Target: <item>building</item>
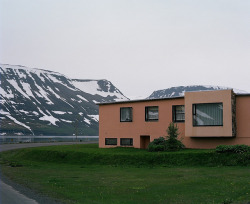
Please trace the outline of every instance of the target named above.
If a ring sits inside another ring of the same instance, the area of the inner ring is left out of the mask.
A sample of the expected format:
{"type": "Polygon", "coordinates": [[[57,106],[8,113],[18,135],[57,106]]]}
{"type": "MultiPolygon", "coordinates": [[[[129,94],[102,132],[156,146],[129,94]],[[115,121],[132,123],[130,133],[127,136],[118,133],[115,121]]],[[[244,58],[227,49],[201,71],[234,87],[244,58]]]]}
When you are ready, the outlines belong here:
{"type": "Polygon", "coordinates": [[[226,145],[243,144],[250,145],[250,94],[236,94],[231,90],[220,90],[216,91],[186,92],[183,97],[157,99],[126,101],[110,103],[99,103],[99,147],[103,148],[121,146],[129,146],[137,148],[147,148],[149,142],[161,136],[167,136],[166,130],[170,122],[174,122],[178,125],[180,134],[179,137],[187,148],[214,148],[218,145],[222,144],[226,145]]]}

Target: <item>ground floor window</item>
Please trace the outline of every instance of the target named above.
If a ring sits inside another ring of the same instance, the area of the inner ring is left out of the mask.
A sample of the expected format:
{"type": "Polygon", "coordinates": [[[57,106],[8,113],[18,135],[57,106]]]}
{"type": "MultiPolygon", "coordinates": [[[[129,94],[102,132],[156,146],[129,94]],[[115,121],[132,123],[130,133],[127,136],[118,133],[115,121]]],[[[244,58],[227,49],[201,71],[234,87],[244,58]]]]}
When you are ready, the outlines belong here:
{"type": "Polygon", "coordinates": [[[123,146],[133,146],[133,139],[131,138],[121,138],[120,141],[120,145],[123,146]]]}
{"type": "Polygon", "coordinates": [[[223,103],[206,103],[204,104],[193,104],[193,126],[223,126],[223,103]]]}
{"type": "Polygon", "coordinates": [[[117,138],[105,138],[105,145],[117,145],[117,138]]]}

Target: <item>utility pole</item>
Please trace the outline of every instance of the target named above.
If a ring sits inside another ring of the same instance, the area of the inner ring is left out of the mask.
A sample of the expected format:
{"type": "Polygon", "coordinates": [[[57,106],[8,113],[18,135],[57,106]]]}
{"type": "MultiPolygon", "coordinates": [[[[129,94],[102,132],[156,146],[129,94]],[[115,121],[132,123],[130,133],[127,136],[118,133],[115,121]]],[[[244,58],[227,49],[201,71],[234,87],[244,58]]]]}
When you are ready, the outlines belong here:
{"type": "Polygon", "coordinates": [[[75,134],[76,138],[76,142],[77,140],[79,126],[80,116],[78,115],[75,120],[73,125],[74,127],[75,134]]]}

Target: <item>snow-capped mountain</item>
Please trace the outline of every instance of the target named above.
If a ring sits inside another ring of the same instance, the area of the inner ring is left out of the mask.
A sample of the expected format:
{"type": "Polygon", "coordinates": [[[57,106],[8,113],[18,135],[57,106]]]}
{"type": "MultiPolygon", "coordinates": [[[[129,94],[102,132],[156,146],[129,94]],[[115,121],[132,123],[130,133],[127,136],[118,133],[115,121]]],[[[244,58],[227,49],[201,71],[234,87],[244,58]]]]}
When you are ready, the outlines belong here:
{"type": "Polygon", "coordinates": [[[123,100],[128,100],[112,83],[106,80],[91,80],[71,79],[59,73],[46,70],[25,67],[18,65],[14,65],[0,64],[0,118],[1,122],[0,135],[7,135],[73,135],[76,131],[76,126],[79,135],[98,135],[98,122],[99,116],[97,102],[107,102],[123,100]]]}
{"type": "Polygon", "coordinates": [[[72,79],[72,84],[77,88],[84,92],[89,94],[94,95],[97,97],[97,101],[99,102],[110,101],[115,101],[128,100],[128,98],[123,95],[120,91],[120,90],[115,87],[111,82],[103,79],[104,80],[92,80],[76,79],[72,79]]]}
{"type": "Polygon", "coordinates": [[[207,86],[201,85],[195,85],[191,86],[183,86],[173,87],[166,89],[154,91],[147,99],[165,98],[173,97],[184,96],[184,92],[201,91],[217,90],[234,89],[232,90],[236,93],[246,93],[246,91],[244,91],[227,87],[217,86],[213,86],[205,85],[207,86]]]}

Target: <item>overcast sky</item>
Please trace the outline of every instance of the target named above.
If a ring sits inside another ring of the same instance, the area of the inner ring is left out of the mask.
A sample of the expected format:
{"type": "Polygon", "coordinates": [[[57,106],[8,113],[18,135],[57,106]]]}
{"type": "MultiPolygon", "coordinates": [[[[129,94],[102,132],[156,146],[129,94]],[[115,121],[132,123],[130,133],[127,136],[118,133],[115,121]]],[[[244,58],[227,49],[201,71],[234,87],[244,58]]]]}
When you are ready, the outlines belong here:
{"type": "Polygon", "coordinates": [[[219,85],[250,91],[250,0],[0,0],[0,63],[15,64],[57,71],[71,78],[88,79],[108,79],[127,96],[132,98],[136,96],[147,97],[155,90],[163,89],[175,86],[186,85],[219,85]]]}

